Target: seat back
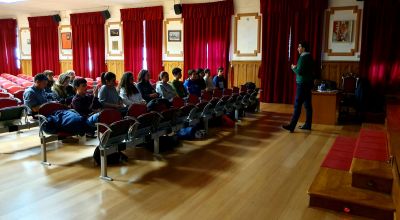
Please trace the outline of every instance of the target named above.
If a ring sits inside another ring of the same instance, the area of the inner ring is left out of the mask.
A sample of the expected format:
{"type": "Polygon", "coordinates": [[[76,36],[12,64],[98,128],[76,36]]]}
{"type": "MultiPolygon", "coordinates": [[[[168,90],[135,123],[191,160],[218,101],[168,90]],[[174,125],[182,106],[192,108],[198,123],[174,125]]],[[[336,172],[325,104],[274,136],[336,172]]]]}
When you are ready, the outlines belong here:
{"type": "MultiPolygon", "coordinates": [[[[129,119],[124,119],[112,123],[110,126],[110,128],[112,131],[110,135],[110,138],[121,136],[122,136],[126,137],[124,139],[126,140],[128,136],[128,132],[130,128],[135,122],[135,120],[129,119]]],[[[121,140],[122,142],[122,139],[121,140]]]]}
{"type": "Polygon", "coordinates": [[[217,88],[213,90],[213,97],[220,98],[222,97],[223,91],[220,89],[217,88]]]}
{"type": "Polygon", "coordinates": [[[13,94],[18,91],[20,90],[24,90],[26,88],[19,86],[13,86],[7,89],[11,94],[13,94]]]}
{"type": "Polygon", "coordinates": [[[16,106],[18,105],[18,101],[16,99],[8,98],[1,98],[0,101],[0,109],[3,108],[16,106]]]}
{"type": "Polygon", "coordinates": [[[203,93],[201,99],[202,102],[207,102],[211,100],[213,95],[212,91],[207,91],[203,93]]]}
{"type": "Polygon", "coordinates": [[[225,96],[231,96],[233,94],[233,90],[231,89],[224,89],[223,94],[225,96]]]}
{"type": "Polygon", "coordinates": [[[191,94],[189,94],[187,102],[189,104],[195,105],[199,103],[199,97],[195,95],[191,94]]]}
{"type": "Polygon", "coordinates": [[[23,99],[24,90],[19,90],[14,93],[13,94],[15,98],[17,98],[22,101],[23,99]]]}
{"type": "Polygon", "coordinates": [[[99,114],[98,122],[100,123],[104,123],[105,124],[110,125],[115,122],[118,121],[122,120],[122,116],[120,112],[118,110],[114,109],[103,109],[99,114]]]}
{"type": "Polygon", "coordinates": [[[143,129],[149,129],[150,132],[156,131],[158,127],[160,121],[160,117],[158,113],[154,112],[150,112],[142,115],[137,118],[140,124],[139,125],[138,130],[143,129]]]}
{"type": "Polygon", "coordinates": [[[161,112],[170,108],[171,104],[167,99],[158,98],[150,101],[147,105],[147,110],[148,112],[152,111],[161,112]]]}
{"type": "Polygon", "coordinates": [[[350,73],[351,74],[346,74],[343,76],[342,77],[342,90],[346,93],[350,93],[354,94],[356,89],[357,85],[358,78],[354,75],[350,73]]]}
{"type": "Polygon", "coordinates": [[[0,98],[10,98],[10,94],[8,93],[0,92],[0,98]]]}
{"type": "Polygon", "coordinates": [[[172,101],[172,105],[173,107],[178,109],[179,108],[180,108],[184,106],[184,100],[182,98],[178,97],[174,97],[172,101]]]}
{"type": "Polygon", "coordinates": [[[127,116],[135,117],[136,118],[143,114],[147,113],[147,106],[144,104],[133,104],[130,106],[129,107],[128,111],[127,116]]]}
{"type": "Polygon", "coordinates": [[[46,103],[40,106],[39,111],[38,113],[46,117],[52,114],[56,111],[61,110],[65,110],[69,109],[68,107],[59,103],[51,102],[50,103],[46,103]]]}

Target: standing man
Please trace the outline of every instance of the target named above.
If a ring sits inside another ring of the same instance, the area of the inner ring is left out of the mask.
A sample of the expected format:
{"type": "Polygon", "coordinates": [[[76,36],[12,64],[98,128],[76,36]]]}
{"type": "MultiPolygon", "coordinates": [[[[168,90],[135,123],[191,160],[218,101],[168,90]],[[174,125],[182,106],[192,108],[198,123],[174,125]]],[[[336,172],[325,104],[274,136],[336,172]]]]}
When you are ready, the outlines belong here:
{"type": "Polygon", "coordinates": [[[294,107],[294,112],[290,124],[285,125],[281,126],[292,133],[297,125],[298,120],[300,116],[303,103],[306,110],[306,123],[298,128],[305,130],[311,130],[312,120],[312,100],[311,102],[313,83],[314,78],[313,69],[314,62],[309,50],[309,46],[307,42],[300,42],[298,47],[298,51],[300,55],[297,65],[292,64],[291,68],[296,75],[296,83],[297,85],[295,102],[294,107]]]}

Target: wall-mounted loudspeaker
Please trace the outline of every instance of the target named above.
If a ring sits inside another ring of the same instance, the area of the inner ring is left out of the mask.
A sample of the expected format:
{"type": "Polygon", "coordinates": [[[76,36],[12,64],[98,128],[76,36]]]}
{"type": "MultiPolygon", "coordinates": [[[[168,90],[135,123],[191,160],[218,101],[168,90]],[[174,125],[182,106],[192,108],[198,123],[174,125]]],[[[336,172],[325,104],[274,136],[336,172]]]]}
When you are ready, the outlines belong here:
{"type": "Polygon", "coordinates": [[[61,19],[60,15],[56,14],[58,15],[53,15],[53,20],[58,23],[62,20],[61,19]]]}
{"type": "Polygon", "coordinates": [[[174,4],[174,10],[176,15],[178,15],[182,14],[182,5],[180,4],[174,4]]]}
{"type": "Polygon", "coordinates": [[[105,19],[106,20],[110,18],[111,16],[109,11],[107,10],[105,10],[101,12],[103,16],[105,19]]]}

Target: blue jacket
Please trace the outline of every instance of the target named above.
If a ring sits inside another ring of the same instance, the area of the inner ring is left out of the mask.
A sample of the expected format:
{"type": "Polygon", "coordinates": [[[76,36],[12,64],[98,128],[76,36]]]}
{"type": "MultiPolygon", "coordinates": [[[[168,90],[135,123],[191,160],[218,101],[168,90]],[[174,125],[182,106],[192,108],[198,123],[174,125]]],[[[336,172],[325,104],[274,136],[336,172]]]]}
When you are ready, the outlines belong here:
{"type": "Polygon", "coordinates": [[[191,94],[195,95],[199,97],[201,97],[201,89],[199,85],[199,84],[192,80],[188,79],[184,81],[184,87],[188,90],[189,94],[191,94]]]}
{"type": "Polygon", "coordinates": [[[215,76],[213,79],[213,83],[215,87],[216,88],[223,89],[227,88],[225,79],[222,75],[222,77],[215,76]]]}

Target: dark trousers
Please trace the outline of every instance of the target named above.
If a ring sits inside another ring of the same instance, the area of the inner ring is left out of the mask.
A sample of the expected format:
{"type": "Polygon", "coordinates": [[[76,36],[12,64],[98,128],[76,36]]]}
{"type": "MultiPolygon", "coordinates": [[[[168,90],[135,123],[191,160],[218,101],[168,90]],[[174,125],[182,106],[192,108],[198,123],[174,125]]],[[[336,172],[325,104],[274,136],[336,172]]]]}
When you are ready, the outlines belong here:
{"type": "Polygon", "coordinates": [[[311,82],[309,83],[297,83],[296,95],[294,107],[294,112],[290,123],[290,127],[294,129],[296,126],[301,113],[303,103],[306,111],[306,119],[305,126],[311,128],[312,120],[312,93],[313,83],[311,82]]]}

